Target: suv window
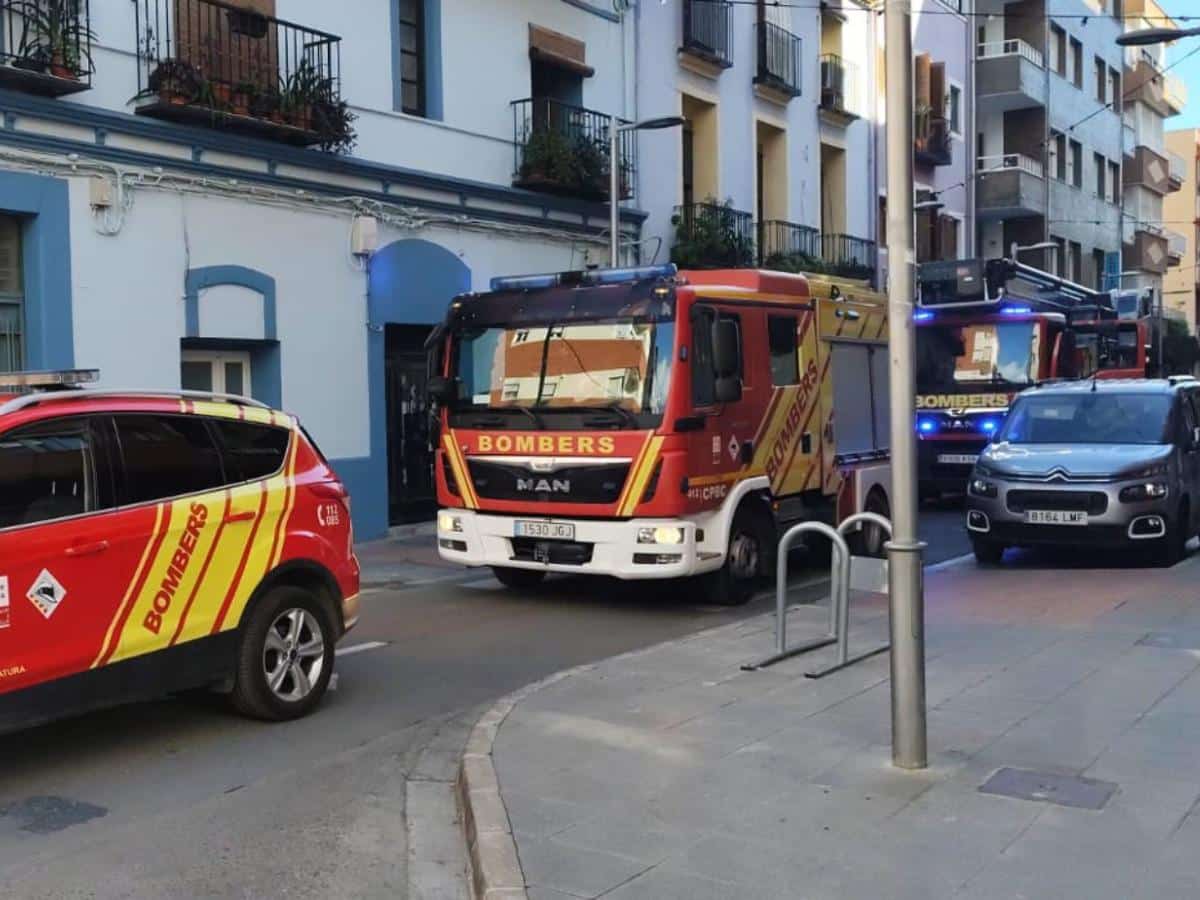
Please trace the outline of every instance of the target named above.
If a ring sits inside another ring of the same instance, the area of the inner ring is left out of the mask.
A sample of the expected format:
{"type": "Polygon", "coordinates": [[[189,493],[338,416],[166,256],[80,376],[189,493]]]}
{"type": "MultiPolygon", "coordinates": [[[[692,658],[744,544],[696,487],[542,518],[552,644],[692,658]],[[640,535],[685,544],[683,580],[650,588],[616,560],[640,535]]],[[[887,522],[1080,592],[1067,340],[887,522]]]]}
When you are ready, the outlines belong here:
{"type": "Polygon", "coordinates": [[[205,421],[197,416],[144,415],[116,415],[115,422],[125,475],[125,499],[129,504],[159,500],[220,487],[226,483],[220,455],[205,421]]]}
{"type": "Polygon", "coordinates": [[[218,435],[224,452],[226,474],[229,482],[246,481],[267,478],[282,469],[292,433],[284,428],[230,420],[214,419],[211,423],[218,435]]]}
{"type": "Polygon", "coordinates": [[[95,511],[100,508],[97,483],[93,436],[86,419],[47,421],[0,436],[0,529],[69,517],[95,511]]]}

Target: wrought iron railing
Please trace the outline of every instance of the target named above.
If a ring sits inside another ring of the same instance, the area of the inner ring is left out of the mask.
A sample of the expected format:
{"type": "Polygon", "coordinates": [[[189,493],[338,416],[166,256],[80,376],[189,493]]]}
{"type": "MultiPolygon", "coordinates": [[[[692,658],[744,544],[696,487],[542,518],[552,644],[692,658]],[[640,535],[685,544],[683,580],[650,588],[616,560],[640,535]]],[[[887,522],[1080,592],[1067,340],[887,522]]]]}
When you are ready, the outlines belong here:
{"type": "Polygon", "coordinates": [[[853,66],[845,62],[838,54],[824,54],[820,57],[821,91],[819,104],[820,108],[846,115],[857,115],[854,98],[856,89],[855,78],[856,72],[853,66]]]}
{"type": "MultiPolygon", "coordinates": [[[[610,187],[610,130],[613,120],[610,115],[547,98],[527,98],[511,102],[514,122],[514,185],[529,189],[593,199],[607,198],[610,187]]],[[[636,132],[629,130],[620,134],[619,163],[620,198],[629,199],[633,195],[636,167],[636,132]]]]}
{"type": "Polygon", "coordinates": [[[870,278],[876,269],[877,261],[877,242],[844,234],[822,234],[822,258],[832,272],[850,277],[870,278]]]}
{"type": "Polygon", "coordinates": [[[785,29],[770,22],[761,21],[756,24],[757,70],[755,82],[781,91],[793,97],[801,95],[801,38],[785,29]]]}
{"type": "Polygon", "coordinates": [[[802,271],[813,268],[812,264],[820,261],[822,252],[821,235],[817,228],[805,226],[782,220],[766,220],[758,223],[758,248],[760,265],[766,268],[790,269],[795,268],[802,271]]]}
{"type": "Polygon", "coordinates": [[[753,214],[713,202],[701,202],[677,206],[673,220],[676,227],[676,240],[672,250],[672,261],[682,268],[726,268],[747,267],[756,264],[753,214]]]}
{"type": "Polygon", "coordinates": [[[0,0],[0,65],[11,67],[34,76],[46,76],[68,82],[77,82],[83,87],[90,85],[93,68],[89,0],[0,0]]]}
{"type": "Polygon", "coordinates": [[[21,303],[0,298],[0,372],[13,372],[21,370],[23,365],[22,307],[21,303]]]}
{"type": "Polygon", "coordinates": [[[935,115],[929,110],[916,113],[914,124],[914,153],[916,161],[927,165],[942,166],[952,164],[952,151],[951,134],[948,120],[945,116],[935,115]]]}
{"type": "Polygon", "coordinates": [[[340,37],[215,0],[135,0],[136,17],[139,97],[163,107],[205,107],[224,120],[257,120],[312,135],[311,143],[335,141],[346,136],[353,118],[340,96],[340,37]]]}
{"type": "Polygon", "coordinates": [[[683,50],[698,55],[719,66],[726,68],[733,65],[733,22],[734,6],[727,0],[683,0],[683,50]]]}

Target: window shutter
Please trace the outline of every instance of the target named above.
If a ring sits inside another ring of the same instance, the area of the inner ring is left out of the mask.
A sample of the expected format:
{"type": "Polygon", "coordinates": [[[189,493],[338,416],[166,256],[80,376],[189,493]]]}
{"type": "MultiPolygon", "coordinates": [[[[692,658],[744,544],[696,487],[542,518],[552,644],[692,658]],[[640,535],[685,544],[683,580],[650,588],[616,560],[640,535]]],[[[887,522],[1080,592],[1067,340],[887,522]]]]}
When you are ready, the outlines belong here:
{"type": "Polygon", "coordinates": [[[928,103],[931,108],[933,117],[944,117],[946,113],[946,89],[945,62],[938,62],[931,65],[929,71],[928,103]]]}
{"type": "Polygon", "coordinates": [[[930,106],[931,70],[932,65],[930,55],[924,53],[917,56],[915,62],[914,103],[918,108],[930,106]]]}
{"type": "Polygon", "coordinates": [[[941,216],[938,221],[939,233],[939,254],[942,260],[958,259],[958,220],[948,216],[941,216]]]}
{"type": "Polygon", "coordinates": [[[14,296],[22,294],[20,222],[12,217],[0,217],[0,295],[14,296]]]}

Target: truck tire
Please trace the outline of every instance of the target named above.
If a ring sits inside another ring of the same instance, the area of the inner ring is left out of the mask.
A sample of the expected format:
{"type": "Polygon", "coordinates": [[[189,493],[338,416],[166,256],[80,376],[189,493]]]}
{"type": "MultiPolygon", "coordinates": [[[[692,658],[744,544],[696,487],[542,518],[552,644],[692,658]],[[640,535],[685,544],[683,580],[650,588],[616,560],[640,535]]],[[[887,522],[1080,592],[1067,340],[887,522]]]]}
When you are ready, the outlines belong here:
{"type": "Polygon", "coordinates": [[[764,573],[770,571],[775,552],[774,529],[764,516],[745,504],[736,513],[731,526],[725,561],[720,569],[698,577],[698,589],[704,604],[725,606],[740,606],[748,602],[761,582],[764,573]]]}
{"type": "MultiPolygon", "coordinates": [[[[875,523],[864,523],[852,542],[852,553],[868,557],[884,558],[886,554],[884,547],[888,539],[886,531],[875,523]]],[[[890,520],[890,508],[887,498],[880,489],[876,489],[870,493],[864,505],[864,511],[878,514],[890,520]]]]}
{"type": "Polygon", "coordinates": [[[269,590],[251,612],[244,626],[238,652],[231,702],[242,715],[267,721],[284,721],[302,717],[314,709],[326,692],[334,668],[335,626],[328,607],[317,594],[296,586],[282,585],[269,590]]]}
{"type": "Polygon", "coordinates": [[[490,567],[494,575],[505,587],[516,590],[532,590],[541,584],[547,573],[544,571],[495,566],[490,567]]]}

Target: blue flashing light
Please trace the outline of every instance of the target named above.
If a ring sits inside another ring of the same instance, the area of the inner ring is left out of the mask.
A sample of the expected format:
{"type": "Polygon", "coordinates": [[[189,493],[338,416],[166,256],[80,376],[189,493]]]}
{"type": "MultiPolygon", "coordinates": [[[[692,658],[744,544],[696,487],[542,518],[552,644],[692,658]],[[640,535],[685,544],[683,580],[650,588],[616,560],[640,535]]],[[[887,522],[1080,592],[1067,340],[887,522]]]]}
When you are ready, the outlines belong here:
{"type": "Polygon", "coordinates": [[[672,263],[662,265],[589,270],[583,274],[583,283],[602,285],[608,285],[664,278],[673,278],[677,273],[677,267],[672,263]]]}
{"type": "Polygon", "coordinates": [[[997,420],[989,418],[981,421],[979,427],[982,432],[989,435],[993,434],[998,430],[999,424],[997,420]]]}
{"type": "Polygon", "coordinates": [[[928,321],[934,318],[934,312],[930,311],[916,311],[913,316],[913,320],[916,322],[928,321]]]}
{"type": "Polygon", "coordinates": [[[513,290],[523,290],[547,288],[556,286],[563,281],[562,275],[557,273],[532,275],[495,277],[491,279],[490,286],[492,291],[513,290]]]}
{"type": "Polygon", "coordinates": [[[920,418],[917,425],[919,432],[923,434],[928,434],[933,433],[936,429],[936,422],[930,418],[920,418]]]}
{"type": "Polygon", "coordinates": [[[1000,312],[1007,315],[1022,315],[1031,314],[1033,310],[1028,306],[1009,306],[1001,309],[1000,312]]]}
{"type": "Polygon", "coordinates": [[[603,269],[527,275],[493,277],[490,282],[491,291],[544,289],[563,285],[590,285],[594,286],[624,284],[647,280],[674,278],[678,268],[673,264],[664,265],[603,269]]]}

